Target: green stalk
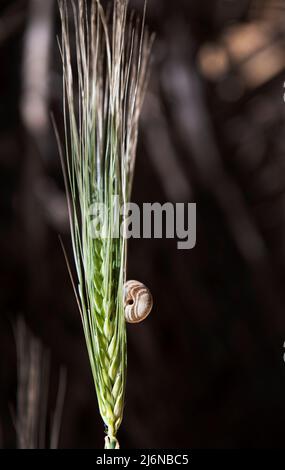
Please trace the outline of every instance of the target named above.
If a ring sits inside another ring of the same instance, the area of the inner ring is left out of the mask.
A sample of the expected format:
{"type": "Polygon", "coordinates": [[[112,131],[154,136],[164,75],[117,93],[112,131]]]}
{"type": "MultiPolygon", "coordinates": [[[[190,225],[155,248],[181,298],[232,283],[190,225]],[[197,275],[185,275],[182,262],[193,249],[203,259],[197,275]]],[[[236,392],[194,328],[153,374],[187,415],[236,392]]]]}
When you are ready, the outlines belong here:
{"type": "Polygon", "coordinates": [[[73,283],[80,312],[101,416],[106,428],[105,449],[114,449],[119,447],[116,436],[123,417],[127,362],[126,330],[123,301],[123,287],[126,280],[126,242],[121,232],[118,238],[112,238],[119,216],[113,199],[117,196],[120,207],[129,202],[133,177],[138,129],[138,123],[147,81],[148,63],[152,39],[144,29],[144,18],[141,24],[127,22],[127,0],[114,0],[111,20],[107,19],[99,0],[92,0],[90,10],[83,0],[71,1],[75,36],[75,49],[71,49],[71,32],[69,27],[67,1],[61,0],[60,5],[62,32],[61,53],[63,65],[65,148],[66,158],[61,157],[66,187],[74,258],[77,276],[73,283]],[[104,202],[107,216],[101,226],[105,231],[94,236],[92,206],[104,202]]]}

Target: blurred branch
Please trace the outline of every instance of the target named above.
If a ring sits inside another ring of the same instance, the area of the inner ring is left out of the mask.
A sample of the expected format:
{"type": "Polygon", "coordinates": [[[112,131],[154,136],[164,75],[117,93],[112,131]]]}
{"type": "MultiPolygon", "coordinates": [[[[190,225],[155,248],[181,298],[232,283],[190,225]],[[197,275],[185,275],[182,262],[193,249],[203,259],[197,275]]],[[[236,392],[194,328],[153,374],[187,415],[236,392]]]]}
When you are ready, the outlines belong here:
{"type": "Polygon", "coordinates": [[[23,91],[21,103],[21,109],[23,121],[26,128],[36,141],[42,148],[41,141],[42,136],[46,135],[49,124],[48,95],[49,71],[49,62],[52,39],[53,9],[54,0],[46,0],[42,3],[37,0],[30,0],[30,9],[27,29],[24,42],[23,63],[23,91]]]}
{"type": "MultiPolygon", "coordinates": [[[[27,327],[23,319],[21,318],[17,320],[16,330],[17,362],[18,383],[17,402],[17,413],[15,417],[15,423],[19,449],[32,449],[45,448],[46,444],[46,438],[48,398],[50,367],[49,353],[44,348],[40,341],[34,337],[27,327]]],[[[66,374],[63,369],[60,374],[59,384],[56,405],[52,423],[50,440],[52,448],[56,448],[58,443],[66,386],[66,374]]]]}
{"type": "Polygon", "coordinates": [[[62,420],[62,414],[63,410],[66,391],[67,374],[65,369],[61,369],[60,374],[59,384],[56,404],[55,411],[53,414],[51,433],[51,437],[50,448],[54,449],[58,448],[59,438],[62,420]]]}
{"type": "Polygon", "coordinates": [[[245,260],[251,264],[255,264],[266,258],[266,249],[263,241],[252,219],[245,208],[242,196],[237,186],[224,169],[215,140],[211,123],[209,119],[203,95],[202,86],[194,69],[189,69],[187,62],[182,59],[183,43],[189,43],[188,39],[179,42],[176,36],[178,49],[164,69],[162,75],[162,85],[166,96],[166,100],[170,99],[172,103],[176,103],[171,108],[173,124],[184,146],[190,152],[195,167],[202,184],[212,192],[221,208],[225,213],[233,236],[240,251],[245,260]]]}
{"type": "Polygon", "coordinates": [[[19,319],[16,326],[17,364],[18,377],[17,408],[16,427],[18,442],[18,448],[23,449],[37,449],[40,445],[40,441],[44,439],[42,428],[42,423],[46,423],[46,419],[47,397],[46,392],[48,383],[49,371],[49,359],[40,342],[34,338],[24,323],[23,319],[19,319]],[[41,384],[45,385],[42,390],[41,384]],[[41,392],[44,392],[43,396],[41,392]]]}
{"type": "Polygon", "coordinates": [[[191,194],[190,184],[177,157],[174,146],[171,141],[170,135],[167,128],[167,123],[162,111],[159,101],[153,96],[148,96],[146,102],[146,116],[143,120],[143,128],[146,139],[145,139],[149,155],[151,156],[151,161],[160,179],[166,195],[169,200],[174,202],[190,200],[191,194]]]}
{"type": "Polygon", "coordinates": [[[48,94],[49,76],[49,63],[52,40],[53,10],[54,0],[39,1],[35,0],[30,0],[27,25],[24,41],[23,50],[21,111],[24,130],[25,146],[21,157],[26,160],[23,168],[21,189],[19,198],[21,202],[21,212],[25,234],[26,246],[25,250],[28,284],[30,286],[27,290],[27,311],[38,310],[48,292],[48,272],[37,268],[45,263],[47,240],[48,235],[46,222],[37,197],[37,185],[44,177],[43,158],[49,154],[49,133],[50,129],[49,116],[49,98],[48,94]]]}

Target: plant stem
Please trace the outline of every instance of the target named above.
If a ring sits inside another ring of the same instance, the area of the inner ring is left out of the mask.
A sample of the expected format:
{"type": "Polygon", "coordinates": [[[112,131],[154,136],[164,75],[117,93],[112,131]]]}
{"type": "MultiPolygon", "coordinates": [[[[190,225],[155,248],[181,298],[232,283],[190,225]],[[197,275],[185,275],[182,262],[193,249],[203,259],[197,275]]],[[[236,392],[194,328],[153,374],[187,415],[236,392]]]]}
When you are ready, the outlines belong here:
{"type": "Polygon", "coordinates": [[[108,434],[105,439],[105,449],[118,449],[120,448],[119,443],[115,436],[111,435],[108,434]]]}

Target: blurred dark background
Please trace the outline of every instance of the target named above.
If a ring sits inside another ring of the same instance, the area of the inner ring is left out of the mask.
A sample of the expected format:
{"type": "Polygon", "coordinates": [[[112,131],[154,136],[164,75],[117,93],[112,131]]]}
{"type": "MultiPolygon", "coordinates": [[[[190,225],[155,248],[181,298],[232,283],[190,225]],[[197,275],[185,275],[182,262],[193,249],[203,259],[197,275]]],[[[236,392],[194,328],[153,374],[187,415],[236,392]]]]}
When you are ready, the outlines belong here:
{"type": "MultiPolygon", "coordinates": [[[[122,447],[209,448],[276,448],[285,446],[285,365],[283,361],[285,334],[285,137],[284,129],[285,35],[285,2],[271,0],[148,0],[147,24],[156,34],[151,78],[142,118],[133,198],[134,202],[197,202],[197,247],[190,251],[179,251],[175,240],[132,240],[129,249],[129,277],[145,282],[152,290],[155,301],[153,315],[140,326],[128,327],[129,364],[125,414],[119,436],[122,447]]],[[[17,386],[16,351],[12,325],[21,314],[30,329],[50,352],[51,366],[49,413],[54,410],[60,365],[66,367],[67,385],[59,447],[67,448],[100,448],[103,444],[103,426],[99,414],[79,316],[58,237],[62,236],[71,256],[66,204],[57,146],[50,120],[51,110],[60,123],[62,91],[61,67],[56,38],[60,31],[56,0],[0,0],[0,370],[0,447],[15,448],[16,440],[12,409],[16,406],[17,386]]],[[[130,5],[140,13],[143,8],[143,0],[132,0],[130,5]]]]}

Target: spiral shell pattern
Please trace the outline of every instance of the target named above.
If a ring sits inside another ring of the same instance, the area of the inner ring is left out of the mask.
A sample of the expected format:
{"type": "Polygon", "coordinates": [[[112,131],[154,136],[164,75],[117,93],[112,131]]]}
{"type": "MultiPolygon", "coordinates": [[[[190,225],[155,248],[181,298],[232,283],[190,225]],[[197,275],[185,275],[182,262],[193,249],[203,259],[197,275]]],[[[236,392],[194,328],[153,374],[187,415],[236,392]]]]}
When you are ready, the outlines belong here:
{"type": "Polygon", "coordinates": [[[153,305],[153,300],[152,295],[148,288],[143,284],[139,282],[134,280],[130,280],[125,283],[124,290],[124,298],[125,318],[128,323],[139,323],[146,319],[150,313],[152,309],[153,305]]]}

